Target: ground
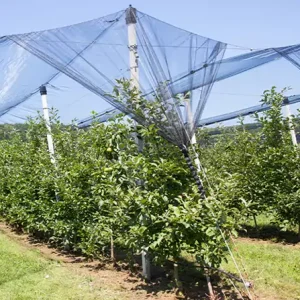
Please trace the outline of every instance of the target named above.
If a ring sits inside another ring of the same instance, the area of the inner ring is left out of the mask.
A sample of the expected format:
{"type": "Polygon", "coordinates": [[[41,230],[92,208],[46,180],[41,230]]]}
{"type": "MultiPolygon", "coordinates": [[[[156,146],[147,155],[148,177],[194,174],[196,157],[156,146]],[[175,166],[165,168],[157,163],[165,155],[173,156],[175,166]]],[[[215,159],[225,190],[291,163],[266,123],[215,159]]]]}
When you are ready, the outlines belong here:
{"type": "MultiPolygon", "coordinates": [[[[19,235],[12,231],[9,227],[2,223],[0,227],[0,300],[47,299],[102,299],[113,300],[130,299],[134,300],[141,299],[161,299],[165,300],[176,299],[173,287],[168,282],[168,278],[157,278],[151,283],[147,284],[136,274],[132,274],[127,270],[123,270],[121,264],[114,266],[97,261],[87,261],[83,258],[63,254],[42,244],[34,243],[27,235],[19,235]]],[[[276,243],[273,238],[264,240],[255,238],[243,237],[234,240],[233,249],[235,255],[245,277],[254,284],[251,292],[255,299],[271,300],[300,299],[300,245],[296,243],[276,243]]],[[[189,277],[194,280],[185,280],[185,286],[184,293],[189,296],[185,299],[206,299],[206,283],[194,269],[181,270],[185,279],[189,277]]],[[[231,289],[225,283],[221,285],[217,278],[213,278],[214,289],[218,291],[220,299],[242,299],[231,289]]],[[[229,262],[223,264],[222,269],[229,271],[236,274],[237,270],[230,259],[229,262]]]]}
{"type": "Polygon", "coordinates": [[[144,284],[142,280],[124,271],[119,272],[107,265],[104,270],[98,267],[100,262],[88,262],[81,258],[72,256],[64,255],[42,244],[32,244],[27,235],[19,235],[13,232],[5,225],[1,223],[0,230],[0,299],[7,300],[43,299],[47,300],[70,299],[101,299],[113,300],[130,299],[134,300],[143,299],[174,299],[174,295],[166,293],[159,293],[156,295],[148,294],[147,290],[143,288],[144,284]]]}
{"type": "MultiPolygon", "coordinates": [[[[235,255],[240,263],[242,269],[249,279],[253,281],[254,285],[252,290],[258,299],[279,300],[296,299],[300,299],[300,245],[286,244],[277,243],[255,239],[244,238],[240,238],[235,241],[235,249],[240,255],[235,255]],[[243,270],[243,264],[245,270],[243,270]]],[[[224,269],[234,271],[236,270],[231,260],[229,263],[222,265],[224,269]]]]}

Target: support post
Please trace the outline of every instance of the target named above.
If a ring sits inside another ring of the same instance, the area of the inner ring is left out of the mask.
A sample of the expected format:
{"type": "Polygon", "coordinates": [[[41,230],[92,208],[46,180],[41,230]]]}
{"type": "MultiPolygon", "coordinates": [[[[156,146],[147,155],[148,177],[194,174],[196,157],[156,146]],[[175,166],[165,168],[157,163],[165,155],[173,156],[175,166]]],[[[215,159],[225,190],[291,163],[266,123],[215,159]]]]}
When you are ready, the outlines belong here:
{"type": "MultiPolygon", "coordinates": [[[[201,171],[201,167],[200,160],[199,160],[197,152],[195,150],[195,156],[194,162],[196,166],[196,170],[194,167],[190,159],[187,149],[184,149],[183,152],[184,155],[188,165],[190,168],[198,186],[198,189],[202,198],[205,198],[205,192],[202,181],[201,180],[199,176],[199,172],[201,171]]],[[[184,95],[185,103],[186,119],[188,123],[188,128],[192,133],[193,129],[193,120],[190,97],[187,93],[184,95]]],[[[195,133],[194,133],[191,138],[191,146],[194,147],[194,146],[197,142],[195,133]]]]}
{"type": "MultiPolygon", "coordinates": [[[[186,117],[190,131],[192,132],[193,128],[193,119],[191,107],[191,103],[190,96],[187,94],[185,94],[185,99],[186,117]]],[[[198,173],[199,171],[200,173],[201,167],[200,163],[197,152],[196,155],[196,157],[194,161],[196,165],[198,173]]],[[[197,143],[195,133],[194,133],[191,138],[191,144],[193,148],[196,143],[197,143]]]]}
{"type": "Polygon", "coordinates": [[[286,106],[285,104],[286,115],[289,120],[289,124],[291,137],[293,144],[293,145],[297,146],[297,140],[295,130],[293,127],[292,121],[292,117],[290,109],[290,105],[288,103],[286,106]]]}
{"type": "MultiPolygon", "coordinates": [[[[136,9],[130,5],[126,12],[126,22],[128,30],[128,36],[129,58],[130,76],[132,87],[139,89],[139,79],[138,58],[139,58],[137,48],[137,41],[136,26],[137,22],[136,13],[136,9]]],[[[151,278],[151,268],[149,256],[146,251],[142,251],[142,259],[143,277],[148,280],[152,279],[151,278]]],[[[144,143],[142,138],[136,134],[136,142],[138,146],[138,151],[141,152],[143,151],[144,143]]],[[[141,186],[143,184],[140,180],[141,186]]]]}
{"type": "MultiPolygon", "coordinates": [[[[200,161],[198,155],[198,154],[195,150],[195,157],[194,162],[196,166],[196,170],[194,167],[189,156],[187,149],[182,151],[184,152],[183,153],[197,184],[199,192],[202,198],[205,199],[206,195],[199,173],[201,170],[201,166],[200,161]]],[[[194,125],[191,107],[191,103],[190,96],[187,94],[184,95],[185,99],[186,117],[188,124],[190,132],[192,132],[194,128],[193,127],[194,125]]],[[[211,299],[215,299],[213,289],[208,271],[206,269],[205,273],[209,294],[211,299]]],[[[197,142],[195,133],[194,132],[191,138],[191,146],[194,147],[194,146],[197,142]]]]}
{"type": "Polygon", "coordinates": [[[143,250],[142,253],[142,267],[143,277],[148,280],[152,279],[151,278],[151,267],[150,260],[148,256],[148,254],[147,252],[143,250]]]}
{"type": "Polygon", "coordinates": [[[136,9],[134,8],[130,5],[128,9],[126,11],[126,22],[128,30],[128,40],[129,54],[129,58],[130,76],[133,88],[134,87],[139,88],[139,80],[138,59],[137,44],[136,25],[137,21],[136,16],[136,9]]]}
{"type": "MultiPolygon", "coordinates": [[[[55,168],[56,168],[56,162],[54,154],[54,147],[53,138],[51,133],[51,129],[50,122],[48,105],[47,98],[47,91],[46,86],[42,85],[40,88],[40,91],[42,103],[43,112],[45,123],[47,130],[47,136],[48,150],[50,155],[50,159],[55,168]]],[[[57,187],[55,183],[56,188],[55,193],[56,201],[59,201],[59,196],[57,192],[57,187]]]]}
{"type": "Polygon", "coordinates": [[[46,86],[42,85],[40,88],[41,99],[42,101],[43,112],[45,123],[47,130],[47,137],[48,149],[50,156],[51,161],[55,166],[54,147],[53,138],[52,138],[50,122],[48,105],[47,100],[47,91],[46,86]]]}

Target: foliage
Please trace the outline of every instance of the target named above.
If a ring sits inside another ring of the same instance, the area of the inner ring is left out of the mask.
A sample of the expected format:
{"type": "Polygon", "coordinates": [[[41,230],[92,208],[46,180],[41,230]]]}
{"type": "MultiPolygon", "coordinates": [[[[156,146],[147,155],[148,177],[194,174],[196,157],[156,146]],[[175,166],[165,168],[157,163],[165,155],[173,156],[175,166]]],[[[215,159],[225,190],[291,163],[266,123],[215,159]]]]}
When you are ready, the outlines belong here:
{"type": "MultiPolygon", "coordinates": [[[[244,212],[254,216],[263,212],[271,212],[277,214],[277,220],[285,229],[287,225],[300,224],[299,203],[299,149],[292,144],[289,128],[295,126],[296,117],[291,120],[283,116],[281,105],[284,99],[284,90],[278,93],[274,87],[270,90],[264,92],[262,103],[271,105],[271,109],[260,115],[255,114],[255,119],[261,130],[256,131],[247,131],[241,119],[241,125],[224,134],[218,136],[213,142],[206,142],[206,147],[201,148],[202,155],[204,164],[216,193],[220,191],[222,195],[226,195],[225,189],[228,193],[226,197],[229,207],[240,210],[244,207],[244,212]],[[221,172],[222,176],[214,176],[221,172]],[[221,179],[223,183],[217,181],[221,179]]],[[[210,140],[209,136],[202,134],[202,138],[210,140]]]]}
{"type": "Polygon", "coordinates": [[[106,255],[112,238],[115,246],[129,253],[148,250],[154,260],[162,262],[170,257],[178,259],[183,251],[194,254],[200,262],[217,266],[227,256],[221,229],[226,237],[248,216],[272,210],[283,224],[299,223],[299,157],[298,148],[292,145],[289,133],[290,121],[282,116],[280,107],[284,92],[277,93],[275,88],[265,92],[262,102],[272,105],[271,109],[255,119],[262,129],[250,133],[243,124],[211,140],[204,130],[198,133],[202,147],[197,147],[203,167],[203,177],[208,197],[203,200],[198,193],[192,177],[178,148],[169,143],[159,135],[163,122],[155,126],[156,113],[164,109],[158,98],[149,103],[127,83],[119,80],[113,96],[121,102],[131,101],[132,107],[145,121],[144,127],[120,116],[106,124],[95,123],[87,130],[78,130],[75,125],[63,126],[53,111],[52,122],[52,132],[55,143],[55,164],[52,164],[47,150],[46,127],[41,117],[28,121],[26,134],[13,130],[6,132],[6,138],[0,142],[0,214],[10,223],[65,249],[82,252],[90,256],[106,255]],[[140,152],[136,143],[136,134],[144,139],[144,150],[140,152]]]}
{"type": "Polygon", "coordinates": [[[54,113],[52,120],[52,132],[55,143],[55,165],[52,164],[47,150],[46,131],[45,125],[40,117],[29,121],[25,139],[16,131],[11,131],[9,139],[0,141],[0,213],[10,224],[23,229],[59,247],[84,253],[90,256],[106,255],[112,238],[116,247],[120,248],[129,253],[137,253],[146,248],[154,260],[162,262],[171,257],[177,259],[184,250],[196,254],[201,261],[218,266],[226,253],[223,240],[218,228],[222,228],[227,236],[235,223],[225,219],[226,212],[221,201],[211,196],[204,201],[200,198],[181,153],[178,148],[165,141],[157,134],[158,130],[155,126],[141,127],[136,128],[132,122],[119,117],[107,124],[93,124],[89,130],[80,130],[73,126],[63,126],[54,113]],[[143,138],[145,143],[143,154],[138,151],[134,133],[136,129],[143,138]]]}
{"type": "MultiPolygon", "coordinates": [[[[274,299],[278,300],[293,299],[299,298],[300,292],[300,287],[299,283],[300,277],[300,252],[298,246],[294,246],[256,241],[252,241],[248,239],[242,239],[235,242],[235,248],[239,256],[243,258],[242,262],[247,275],[246,279],[250,279],[254,280],[254,291],[257,296],[262,299],[274,299]]],[[[233,262],[229,261],[230,262],[222,264],[222,268],[232,272],[236,272],[236,268],[233,262]]]]}

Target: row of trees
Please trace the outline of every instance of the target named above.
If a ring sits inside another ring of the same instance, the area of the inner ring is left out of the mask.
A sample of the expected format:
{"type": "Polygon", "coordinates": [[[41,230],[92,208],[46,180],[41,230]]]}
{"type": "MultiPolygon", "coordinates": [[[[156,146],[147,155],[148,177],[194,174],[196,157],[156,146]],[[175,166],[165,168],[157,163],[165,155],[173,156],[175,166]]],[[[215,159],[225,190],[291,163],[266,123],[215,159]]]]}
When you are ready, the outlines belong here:
{"type": "MultiPolygon", "coordinates": [[[[94,124],[87,130],[79,130],[73,126],[63,127],[56,116],[52,117],[52,131],[55,143],[55,166],[51,162],[47,151],[46,130],[41,117],[29,122],[25,138],[22,133],[15,130],[10,132],[9,138],[0,142],[0,213],[10,224],[23,229],[56,245],[91,256],[107,255],[113,238],[115,248],[120,248],[130,254],[138,252],[144,249],[150,252],[154,260],[163,261],[171,257],[177,259],[185,251],[198,255],[199,261],[218,266],[225,254],[224,242],[215,224],[227,211],[221,202],[209,197],[205,200],[200,199],[181,153],[176,147],[163,140],[158,134],[154,126],[138,129],[145,142],[144,152],[139,154],[133,133],[135,129],[132,123],[117,119],[108,124],[94,124]],[[141,179],[144,184],[140,186],[141,179]]],[[[232,220],[220,222],[219,226],[228,234],[233,226],[232,220]]]]}
{"type": "Polygon", "coordinates": [[[136,129],[130,121],[124,122],[121,117],[107,124],[94,124],[87,130],[79,130],[74,126],[63,126],[54,113],[52,120],[52,131],[55,143],[55,164],[51,163],[47,149],[46,130],[41,117],[28,122],[26,134],[15,129],[5,133],[6,140],[0,141],[0,215],[10,223],[59,246],[84,253],[90,256],[107,255],[113,239],[115,246],[131,254],[145,249],[150,252],[154,260],[161,261],[171,257],[177,261],[183,251],[194,254],[201,264],[207,264],[218,267],[227,254],[220,228],[227,239],[248,216],[275,209],[278,219],[298,225],[300,218],[298,149],[291,144],[289,133],[289,122],[281,114],[280,105],[284,96],[273,89],[264,94],[263,102],[272,104],[272,109],[256,119],[263,127],[259,132],[251,133],[241,128],[212,139],[205,130],[199,132],[200,147],[197,148],[206,176],[202,175],[209,196],[202,200],[179,149],[161,138],[155,126],[137,128],[146,143],[142,154],[138,151],[133,133],[136,129]],[[142,179],[143,185],[138,184],[142,179]]]}
{"type": "Polygon", "coordinates": [[[277,93],[274,86],[270,91],[265,91],[262,102],[271,105],[271,109],[262,114],[253,116],[260,129],[246,130],[246,126],[241,122],[240,126],[234,127],[213,138],[205,132],[200,133],[204,146],[199,148],[206,169],[216,194],[220,191],[225,195],[224,190],[227,190],[226,198],[231,204],[233,208],[240,209],[239,204],[243,208],[247,207],[249,216],[255,216],[262,213],[271,213],[279,225],[284,228],[299,226],[299,238],[300,236],[300,164],[299,148],[292,144],[290,129],[298,126],[299,116],[293,116],[292,120],[283,115],[281,105],[284,99],[284,91],[277,93]]]}

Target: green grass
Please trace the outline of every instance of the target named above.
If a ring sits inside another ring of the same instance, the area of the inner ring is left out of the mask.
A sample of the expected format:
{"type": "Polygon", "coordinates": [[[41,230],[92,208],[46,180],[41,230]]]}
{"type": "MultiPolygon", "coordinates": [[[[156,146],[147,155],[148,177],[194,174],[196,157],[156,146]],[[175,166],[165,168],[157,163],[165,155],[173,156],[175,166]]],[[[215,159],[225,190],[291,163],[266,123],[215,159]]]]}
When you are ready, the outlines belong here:
{"type": "MultiPolygon", "coordinates": [[[[266,242],[261,242],[245,240],[241,239],[236,242],[236,248],[240,256],[234,255],[237,257],[241,256],[250,280],[253,280],[255,293],[259,296],[259,299],[272,299],[276,300],[283,299],[300,299],[300,247],[296,246],[277,244],[266,242]]],[[[236,273],[236,270],[232,261],[223,265],[223,268],[229,271],[236,273]]]]}
{"type": "Polygon", "coordinates": [[[0,232],[0,300],[25,300],[44,299],[46,300],[61,299],[65,300],[70,299],[105,299],[109,300],[116,299],[131,299],[127,292],[123,291],[112,285],[106,285],[100,286],[94,283],[92,277],[76,273],[75,269],[67,267],[56,261],[50,260],[43,257],[39,254],[38,250],[31,250],[17,243],[0,232]]]}
{"type": "MultiPolygon", "coordinates": [[[[247,237],[246,239],[238,239],[233,246],[237,251],[233,252],[240,265],[243,263],[248,274],[248,279],[254,282],[254,290],[260,299],[272,299],[277,300],[296,299],[300,299],[300,246],[295,228],[291,228],[287,231],[283,231],[276,225],[272,223],[272,216],[260,215],[257,218],[257,229],[252,218],[244,225],[248,232],[241,232],[241,235],[247,237]]],[[[229,259],[229,263],[222,266],[225,269],[234,273],[237,273],[232,260],[229,259]]]]}
{"type": "MultiPolygon", "coordinates": [[[[62,299],[105,299],[109,300],[132,299],[137,299],[130,291],[124,290],[112,282],[100,282],[88,274],[78,272],[78,268],[63,264],[46,258],[41,255],[38,250],[31,250],[0,232],[0,300],[10,300],[43,299],[47,300],[62,299]]],[[[239,255],[235,251],[235,256],[239,262],[241,256],[245,266],[249,280],[254,282],[254,290],[259,299],[277,300],[296,299],[300,299],[300,245],[285,245],[268,241],[261,241],[246,239],[238,239],[235,243],[235,247],[239,255]]],[[[237,273],[232,261],[222,264],[222,269],[235,273],[237,273]]]]}

